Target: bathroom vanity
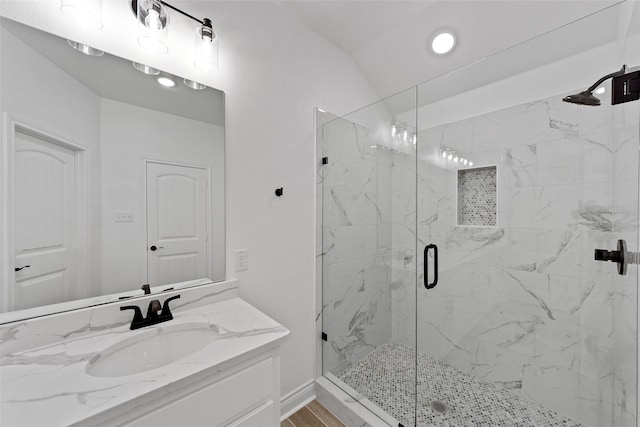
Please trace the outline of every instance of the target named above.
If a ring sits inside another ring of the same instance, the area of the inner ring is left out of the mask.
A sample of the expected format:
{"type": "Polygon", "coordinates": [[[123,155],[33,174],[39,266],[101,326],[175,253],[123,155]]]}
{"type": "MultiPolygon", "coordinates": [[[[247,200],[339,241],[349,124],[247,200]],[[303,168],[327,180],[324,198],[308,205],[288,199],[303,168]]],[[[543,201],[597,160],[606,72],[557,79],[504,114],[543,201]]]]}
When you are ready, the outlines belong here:
{"type": "Polygon", "coordinates": [[[79,425],[104,426],[275,426],[279,424],[280,397],[279,368],[279,346],[289,331],[240,298],[236,281],[228,281],[89,308],[0,325],[2,355],[0,362],[1,397],[0,422],[1,426],[56,426],[79,425]],[[160,302],[179,294],[181,298],[172,301],[173,320],[130,331],[132,312],[119,310],[121,306],[139,305],[145,313],[149,301],[157,298],[160,302]]]}

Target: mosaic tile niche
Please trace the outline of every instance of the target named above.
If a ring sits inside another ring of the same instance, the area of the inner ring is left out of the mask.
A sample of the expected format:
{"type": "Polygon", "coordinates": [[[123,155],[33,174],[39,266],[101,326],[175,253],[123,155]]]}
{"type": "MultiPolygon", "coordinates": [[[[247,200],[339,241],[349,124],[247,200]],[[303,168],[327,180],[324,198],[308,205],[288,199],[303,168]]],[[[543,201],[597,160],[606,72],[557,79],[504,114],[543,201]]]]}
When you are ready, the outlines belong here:
{"type": "Polygon", "coordinates": [[[469,169],[458,170],[457,177],[458,204],[457,211],[458,225],[465,226],[495,227],[497,223],[497,170],[496,166],[489,166],[469,169]]]}

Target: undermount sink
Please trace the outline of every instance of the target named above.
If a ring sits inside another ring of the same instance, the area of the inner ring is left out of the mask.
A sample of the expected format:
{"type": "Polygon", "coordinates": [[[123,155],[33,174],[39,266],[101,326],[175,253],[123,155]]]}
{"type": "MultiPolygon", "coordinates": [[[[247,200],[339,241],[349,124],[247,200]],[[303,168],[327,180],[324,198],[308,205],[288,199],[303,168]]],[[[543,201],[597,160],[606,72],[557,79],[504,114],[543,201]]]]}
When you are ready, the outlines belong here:
{"type": "Polygon", "coordinates": [[[90,360],[85,369],[89,375],[97,377],[117,377],[133,375],[170,364],[187,357],[201,350],[217,339],[218,335],[213,331],[208,323],[193,323],[154,328],[139,335],[124,340],[113,345],[90,360]]]}

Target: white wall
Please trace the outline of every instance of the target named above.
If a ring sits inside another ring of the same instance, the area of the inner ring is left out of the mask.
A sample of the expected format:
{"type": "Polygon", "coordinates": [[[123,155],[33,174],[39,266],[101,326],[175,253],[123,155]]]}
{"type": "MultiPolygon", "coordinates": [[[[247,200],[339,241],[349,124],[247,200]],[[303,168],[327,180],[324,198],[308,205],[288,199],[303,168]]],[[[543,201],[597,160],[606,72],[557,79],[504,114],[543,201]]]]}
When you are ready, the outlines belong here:
{"type": "Polygon", "coordinates": [[[102,256],[102,274],[103,294],[128,291],[139,288],[141,284],[148,282],[146,275],[146,230],[144,216],[145,187],[143,179],[144,169],[143,160],[167,161],[190,165],[208,167],[214,174],[214,181],[219,182],[225,178],[215,172],[220,171],[224,156],[224,129],[218,126],[107,99],[101,99],[101,143],[102,195],[101,204],[103,245],[102,256]],[[114,222],[115,212],[134,212],[134,222],[114,222]]]}
{"type": "Polygon", "coordinates": [[[314,378],[314,226],[315,172],[313,128],[313,106],[319,106],[328,111],[343,114],[376,99],[376,95],[348,56],[306,29],[291,23],[286,16],[271,12],[272,6],[266,3],[251,3],[247,24],[259,27],[264,24],[265,15],[269,16],[268,38],[245,37],[232,40],[227,48],[233,53],[232,62],[224,64],[237,73],[224,87],[227,97],[228,234],[228,276],[236,275],[241,279],[243,296],[291,330],[290,338],[283,348],[282,363],[282,391],[285,395],[314,378]],[[249,271],[238,274],[233,273],[233,249],[249,248],[249,271]],[[283,186],[284,196],[276,199],[274,189],[283,186]]]}
{"type": "MultiPolygon", "coordinates": [[[[99,134],[100,118],[100,99],[96,94],[18,39],[3,27],[0,31],[0,38],[3,56],[15,58],[15,61],[0,61],[1,88],[2,92],[0,112],[7,113],[11,119],[45,133],[87,149],[89,202],[93,205],[99,202],[100,190],[99,134]]],[[[99,216],[89,214],[89,244],[97,256],[93,257],[88,270],[89,277],[96,277],[99,273],[99,261],[100,235],[98,225],[100,220],[99,216]]],[[[100,294],[100,284],[95,280],[90,280],[84,296],[100,294]]]]}
{"type": "MultiPolygon", "coordinates": [[[[220,72],[203,75],[193,69],[189,50],[170,44],[170,53],[160,58],[143,53],[135,43],[136,25],[125,2],[103,1],[103,30],[97,33],[83,32],[72,27],[60,13],[56,1],[37,2],[2,1],[2,15],[81,42],[85,42],[111,53],[157,67],[172,73],[203,82],[224,91],[226,95],[227,238],[227,277],[240,277],[243,297],[290,329],[291,334],[282,351],[282,393],[286,395],[314,379],[314,220],[315,174],[313,130],[313,107],[318,106],[341,115],[376,100],[378,96],[364,78],[350,57],[305,27],[295,22],[281,10],[269,2],[191,2],[183,7],[198,15],[213,17],[220,36],[220,72]],[[249,249],[249,271],[234,274],[233,249],[249,249]],[[274,193],[275,187],[284,187],[284,197],[276,198],[274,193]]],[[[183,36],[190,44],[192,35],[186,28],[183,36]]]]}

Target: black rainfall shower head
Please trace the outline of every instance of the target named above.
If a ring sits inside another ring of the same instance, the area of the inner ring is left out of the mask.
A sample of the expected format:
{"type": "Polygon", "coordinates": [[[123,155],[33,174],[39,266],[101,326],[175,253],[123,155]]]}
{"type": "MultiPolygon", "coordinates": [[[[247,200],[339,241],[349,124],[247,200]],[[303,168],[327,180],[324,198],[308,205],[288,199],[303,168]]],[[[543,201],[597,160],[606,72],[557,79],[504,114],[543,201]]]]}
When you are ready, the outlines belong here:
{"type": "Polygon", "coordinates": [[[563,101],[576,104],[593,106],[597,106],[601,105],[600,100],[589,91],[583,91],[578,94],[570,95],[563,98],[563,101]]]}
{"type": "Polygon", "coordinates": [[[563,102],[567,102],[581,105],[596,106],[602,105],[601,104],[600,100],[591,93],[602,83],[608,79],[614,77],[625,74],[626,66],[624,64],[620,70],[607,75],[601,78],[595,83],[586,90],[577,94],[567,96],[563,98],[563,102]]]}

